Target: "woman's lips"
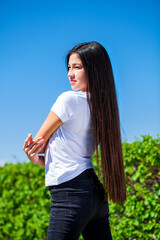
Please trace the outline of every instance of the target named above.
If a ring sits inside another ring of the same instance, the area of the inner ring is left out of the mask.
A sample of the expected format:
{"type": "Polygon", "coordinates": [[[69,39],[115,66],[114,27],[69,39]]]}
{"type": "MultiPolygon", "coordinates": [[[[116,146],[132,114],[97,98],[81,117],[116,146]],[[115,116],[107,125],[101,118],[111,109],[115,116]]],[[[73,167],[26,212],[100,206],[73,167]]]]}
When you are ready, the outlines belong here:
{"type": "Polygon", "coordinates": [[[75,83],[77,81],[75,80],[70,80],[70,83],[75,83]]]}

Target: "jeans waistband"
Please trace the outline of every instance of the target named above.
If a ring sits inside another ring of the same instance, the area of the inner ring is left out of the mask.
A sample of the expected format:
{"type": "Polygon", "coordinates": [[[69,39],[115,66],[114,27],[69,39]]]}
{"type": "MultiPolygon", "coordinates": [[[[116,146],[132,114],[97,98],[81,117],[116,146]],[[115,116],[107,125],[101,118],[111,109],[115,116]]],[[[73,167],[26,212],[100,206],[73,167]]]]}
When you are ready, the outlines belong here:
{"type": "Polygon", "coordinates": [[[73,183],[74,182],[84,180],[93,178],[94,175],[96,178],[96,175],[93,168],[88,168],[90,169],[87,169],[80,174],[74,178],[68,181],[62,183],[58,185],[50,186],[47,188],[50,190],[54,188],[57,189],[55,188],[59,188],[64,187],[64,186],[69,184],[69,185],[73,183]]]}

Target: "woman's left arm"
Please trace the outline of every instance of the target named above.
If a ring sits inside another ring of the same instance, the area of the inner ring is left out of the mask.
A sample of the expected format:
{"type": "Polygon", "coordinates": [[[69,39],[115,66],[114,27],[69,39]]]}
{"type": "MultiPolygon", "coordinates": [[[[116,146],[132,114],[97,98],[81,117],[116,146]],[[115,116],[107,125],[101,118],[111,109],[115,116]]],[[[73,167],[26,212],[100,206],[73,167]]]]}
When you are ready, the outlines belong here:
{"type": "Polygon", "coordinates": [[[41,127],[34,139],[32,139],[32,134],[29,134],[27,139],[25,140],[23,148],[28,158],[35,164],[37,164],[43,166],[45,165],[43,156],[38,156],[39,153],[44,153],[46,145],[50,137],[59,126],[63,123],[59,117],[52,111],[51,110],[47,118],[41,127]]]}

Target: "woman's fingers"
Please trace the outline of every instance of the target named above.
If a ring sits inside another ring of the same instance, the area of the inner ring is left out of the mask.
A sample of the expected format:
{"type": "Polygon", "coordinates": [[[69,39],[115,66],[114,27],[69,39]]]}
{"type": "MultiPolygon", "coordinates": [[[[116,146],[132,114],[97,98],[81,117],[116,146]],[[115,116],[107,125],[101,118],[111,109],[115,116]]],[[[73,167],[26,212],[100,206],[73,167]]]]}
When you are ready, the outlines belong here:
{"type": "Polygon", "coordinates": [[[40,140],[37,139],[33,141],[28,148],[28,154],[31,154],[36,153],[37,154],[41,149],[43,145],[44,147],[45,142],[44,144],[44,139],[38,139],[40,140]]]}
{"type": "Polygon", "coordinates": [[[27,146],[29,146],[32,140],[32,134],[28,134],[28,136],[24,143],[23,147],[23,151],[27,146]]]}
{"type": "Polygon", "coordinates": [[[45,145],[44,139],[41,137],[38,138],[33,140],[32,138],[32,134],[28,134],[28,136],[25,141],[23,146],[23,150],[24,150],[28,158],[34,163],[36,163],[37,162],[39,158],[38,153],[42,150],[45,145]]]}
{"type": "Polygon", "coordinates": [[[42,145],[36,146],[38,147],[34,150],[34,154],[37,154],[42,150],[45,145],[45,143],[42,143],[42,145]]]}
{"type": "Polygon", "coordinates": [[[30,145],[30,143],[31,143],[33,139],[32,138],[32,134],[28,134],[28,145],[30,145]]]}
{"type": "Polygon", "coordinates": [[[32,139],[32,134],[28,134],[28,136],[24,143],[23,148],[23,150],[27,153],[34,145],[38,145],[36,144],[41,140],[45,140],[41,138],[43,137],[40,137],[35,140],[32,139]]]}

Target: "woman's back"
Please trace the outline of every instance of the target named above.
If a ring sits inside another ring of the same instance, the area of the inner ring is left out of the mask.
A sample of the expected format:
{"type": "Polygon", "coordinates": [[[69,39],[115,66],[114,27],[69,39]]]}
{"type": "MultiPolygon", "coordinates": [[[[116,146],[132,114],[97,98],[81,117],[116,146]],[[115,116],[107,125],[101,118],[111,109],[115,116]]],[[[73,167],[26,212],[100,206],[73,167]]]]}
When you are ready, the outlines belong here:
{"type": "Polygon", "coordinates": [[[94,146],[93,137],[93,133],[92,129],[90,111],[87,100],[87,96],[86,92],[78,91],[67,91],[60,95],[51,110],[61,119],[63,123],[53,134],[50,138],[45,153],[45,160],[46,166],[45,170],[46,174],[46,186],[56,185],[69,180],[75,177],[81,173],[85,170],[93,167],[92,162],[92,156],[95,150],[94,146]]]}

